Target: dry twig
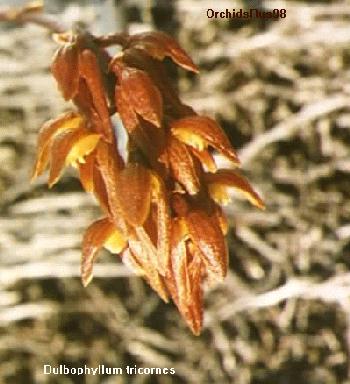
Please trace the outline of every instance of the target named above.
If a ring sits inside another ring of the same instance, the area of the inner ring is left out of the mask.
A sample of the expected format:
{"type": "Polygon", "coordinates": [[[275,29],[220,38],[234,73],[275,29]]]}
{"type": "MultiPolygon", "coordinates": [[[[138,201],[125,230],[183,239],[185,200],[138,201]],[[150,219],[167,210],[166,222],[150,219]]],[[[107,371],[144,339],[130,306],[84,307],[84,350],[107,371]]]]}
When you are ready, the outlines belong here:
{"type": "Polygon", "coordinates": [[[302,110],[292,116],[288,119],[283,121],[265,133],[256,137],[253,141],[249,142],[239,153],[239,156],[244,164],[246,165],[250,162],[267,146],[273,143],[287,139],[296,133],[296,132],[315,120],[340,109],[349,107],[350,103],[350,98],[346,96],[342,96],[336,95],[313,103],[302,108],[302,110]]]}

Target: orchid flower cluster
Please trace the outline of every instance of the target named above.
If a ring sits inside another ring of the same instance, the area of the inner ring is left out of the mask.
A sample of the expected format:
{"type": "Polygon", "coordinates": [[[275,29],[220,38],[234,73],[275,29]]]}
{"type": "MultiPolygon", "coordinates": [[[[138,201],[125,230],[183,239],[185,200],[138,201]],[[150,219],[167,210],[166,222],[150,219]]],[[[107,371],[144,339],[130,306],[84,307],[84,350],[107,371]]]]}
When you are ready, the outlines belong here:
{"type": "Polygon", "coordinates": [[[85,32],[73,32],[58,35],[59,47],[54,56],[51,71],[65,100],[71,100],[76,108],[44,123],[39,133],[37,155],[33,173],[33,180],[49,168],[49,187],[57,183],[65,166],[76,167],[83,188],[94,195],[101,208],[103,216],[88,227],[83,239],[81,265],[82,282],[86,287],[93,277],[93,266],[99,251],[103,247],[115,254],[138,275],[143,277],[166,303],[171,299],[194,334],[200,334],[203,321],[203,282],[208,281],[223,281],[228,269],[228,252],[225,238],[228,228],[227,221],[221,206],[229,201],[229,189],[233,188],[242,193],[255,206],[263,209],[264,203],[248,182],[238,171],[239,159],[223,129],[210,117],[198,115],[191,107],[182,103],[166,71],[163,59],[168,58],[187,71],[198,72],[196,65],[174,39],[162,32],[148,32],[134,35],[120,34],[97,37],[85,32]],[[123,156],[118,149],[118,129],[124,129],[128,137],[127,156],[123,156]],[[231,169],[218,169],[212,152],[216,150],[232,162],[231,169]],[[121,51],[112,58],[107,48],[116,44],[120,45],[121,51]],[[117,118],[122,124],[117,125],[113,123],[117,118]]]}

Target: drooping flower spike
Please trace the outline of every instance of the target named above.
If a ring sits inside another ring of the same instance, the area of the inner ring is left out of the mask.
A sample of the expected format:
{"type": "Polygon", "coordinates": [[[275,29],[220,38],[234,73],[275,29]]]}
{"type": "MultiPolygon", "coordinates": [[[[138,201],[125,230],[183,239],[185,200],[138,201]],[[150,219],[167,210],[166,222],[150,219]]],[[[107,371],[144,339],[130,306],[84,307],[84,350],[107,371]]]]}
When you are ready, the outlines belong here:
{"type": "Polygon", "coordinates": [[[147,32],[131,36],[124,34],[96,37],[85,32],[62,35],[58,40],[61,44],[54,56],[51,69],[65,100],[71,100],[77,108],[45,123],[39,132],[37,156],[32,179],[38,177],[49,166],[49,187],[54,186],[66,165],[76,167],[83,188],[94,195],[104,216],[90,225],[83,238],[81,265],[82,282],[86,287],[93,278],[93,266],[102,247],[120,256],[122,261],[145,279],[165,302],[171,298],[194,334],[198,335],[202,329],[203,315],[203,283],[207,280],[223,281],[228,271],[228,254],[226,242],[227,224],[221,205],[229,202],[229,188],[241,192],[255,207],[264,208],[264,203],[248,182],[236,169],[218,169],[211,150],[219,152],[232,162],[233,168],[241,166],[238,157],[225,133],[215,120],[195,113],[192,108],[182,103],[166,72],[163,60],[169,58],[183,69],[197,73],[198,69],[191,59],[172,37],[160,32],[147,32]],[[116,128],[111,117],[120,119],[129,139],[127,157],[118,152],[116,128]],[[111,58],[105,47],[121,44],[122,52],[111,58]]]}

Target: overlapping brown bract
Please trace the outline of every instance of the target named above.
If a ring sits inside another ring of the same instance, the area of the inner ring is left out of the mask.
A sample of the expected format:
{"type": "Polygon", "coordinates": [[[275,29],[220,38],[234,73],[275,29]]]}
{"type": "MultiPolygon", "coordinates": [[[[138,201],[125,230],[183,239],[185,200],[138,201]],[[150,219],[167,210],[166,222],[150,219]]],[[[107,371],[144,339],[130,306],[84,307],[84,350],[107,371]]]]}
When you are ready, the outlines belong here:
{"type": "Polygon", "coordinates": [[[206,279],[221,281],[227,273],[228,255],[225,239],[227,224],[225,216],[219,204],[226,203],[229,197],[227,190],[233,188],[241,192],[255,206],[263,209],[264,203],[245,178],[233,169],[217,169],[212,153],[212,148],[227,157],[235,167],[239,166],[238,157],[221,127],[211,118],[197,115],[190,107],[182,104],[166,73],[162,60],[167,57],[186,70],[197,72],[197,68],[191,59],[171,37],[159,32],[150,32],[129,36],[124,34],[97,38],[85,32],[61,36],[62,44],[55,54],[51,69],[65,100],[72,100],[77,108],[45,123],[39,134],[37,158],[32,178],[39,176],[48,165],[50,170],[49,185],[55,185],[65,165],[72,165],[78,168],[80,180],[85,190],[94,194],[105,216],[91,225],[84,235],[81,267],[82,281],[85,286],[91,281],[94,262],[98,252],[102,247],[120,255],[123,261],[147,281],[163,300],[172,299],[194,334],[199,335],[202,326],[203,298],[202,286],[206,279]],[[111,118],[117,112],[129,136],[128,158],[124,160],[117,150],[117,136],[111,118]],[[105,48],[114,43],[122,44],[122,52],[112,59],[105,48]]]}

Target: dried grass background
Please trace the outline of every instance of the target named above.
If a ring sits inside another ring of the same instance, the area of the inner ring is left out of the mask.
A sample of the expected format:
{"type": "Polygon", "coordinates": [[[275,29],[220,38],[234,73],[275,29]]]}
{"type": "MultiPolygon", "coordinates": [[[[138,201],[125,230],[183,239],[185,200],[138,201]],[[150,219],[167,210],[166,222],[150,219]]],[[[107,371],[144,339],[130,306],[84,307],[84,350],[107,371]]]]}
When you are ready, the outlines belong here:
{"type": "MultiPolygon", "coordinates": [[[[227,209],[232,227],[229,233],[230,272],[224,284],[207,289],[204,333],[199,337],[192,336],[172,305],[164,305],[141,279],[134,276],[107,252],[95,266],[95,280],[84,290],[79,278],[80,243],[84,229],[98,214],[94,201],[83,192],[73,173],[67,173],[59,185],[47,191],[45,176],[30,186],[29,177],[34,156],[37,132],[42,122],[66,108],[47,69],[55,46],[46,31],[31,25],[20,27],[1,26],[0,45],[0,383],[152,383],[322,384],[349,383],[350,307],[350,143],[350,1],[319,2],[265,1],[265,5],[287,9],[287,17],[278,21],[209,20],[204,12],[219,3],[211,1],[179,0],[175,2],[154,1],[151,8],[127,0],[124,8],[131,29],[148,28],[151,21],[158,28],[175,34],[202,70],[197,78],[179,73],[178,84],[184,100],[200,112],[217,118],[239,151],[246,175],[266,199],[266,212],[258,212],[245,203],[235,200],[227,209]],[[85,365],[175,367],[176,376],[88,377],[43,375],[43,364],[77,367],[85,365]]],[[[219,9],[232,8],[232,1],[221,1],[219,9]]],[[[250,7],[248,1],[235,5],[250,7]]]]}

